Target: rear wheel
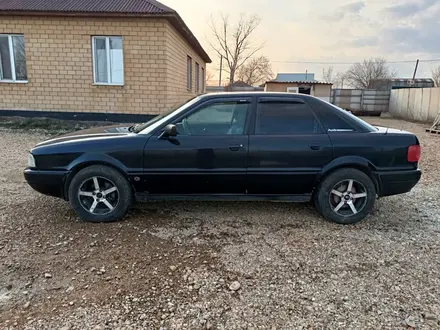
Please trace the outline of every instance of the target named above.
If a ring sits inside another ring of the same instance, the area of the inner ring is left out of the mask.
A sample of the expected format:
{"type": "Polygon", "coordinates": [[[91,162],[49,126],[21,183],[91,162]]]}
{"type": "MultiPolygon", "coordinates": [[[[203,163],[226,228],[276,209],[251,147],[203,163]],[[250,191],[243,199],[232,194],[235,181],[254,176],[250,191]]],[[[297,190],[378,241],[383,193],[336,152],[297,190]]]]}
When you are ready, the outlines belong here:
{"type": "Polygon", "coordinates": [[[116,170],[107,166],[95,165],[86,168],[77,173],[72,180],[69,189],[69,199],[72,207],[83,220],[91,222],[110,222],[120,220],[126,213],[132,202],[132,193],[130,184],[125,177],[116,170]]]}
{"type": "Polygon", "coordinates": [[[364,219],[371,211],[374,206],[376,195],[376,190],[373,182],[370,177],[361,171],[355,169],[347,168],[336,171],[332,173],[321,182],[317,189],[315,196],[315,205],[320,213],[328,220],[341,224],[354,224],[364,219]]]}

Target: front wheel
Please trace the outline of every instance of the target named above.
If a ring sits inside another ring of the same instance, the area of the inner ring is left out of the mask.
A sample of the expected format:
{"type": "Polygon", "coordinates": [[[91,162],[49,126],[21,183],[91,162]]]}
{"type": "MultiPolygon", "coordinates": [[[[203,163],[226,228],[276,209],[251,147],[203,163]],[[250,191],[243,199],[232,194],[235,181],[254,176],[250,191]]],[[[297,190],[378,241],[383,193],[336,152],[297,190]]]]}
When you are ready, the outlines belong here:
{"type": "Polygon", "coordinates": [[[68,190],[70,203],[75,212],[84,220],[90,222],[110,222],[119,220],[125,215],[132,203],[132,192],[131,187],[127,179],[120,173],[116,170],[110,167],[101,165],[93,165],[82,170],[73,177],[68,190]]]}
{"type": "Polygon", "coordinates": [[[370,177],[361,171],[350,168],[338,170],[326,177],[318,186],[315,196],[315,205],[320,213],[327,219],[339,224],[354,224],[364,219],[371,211],[374,206],[376,198],[376,191],[375,186],[370,177]]]}

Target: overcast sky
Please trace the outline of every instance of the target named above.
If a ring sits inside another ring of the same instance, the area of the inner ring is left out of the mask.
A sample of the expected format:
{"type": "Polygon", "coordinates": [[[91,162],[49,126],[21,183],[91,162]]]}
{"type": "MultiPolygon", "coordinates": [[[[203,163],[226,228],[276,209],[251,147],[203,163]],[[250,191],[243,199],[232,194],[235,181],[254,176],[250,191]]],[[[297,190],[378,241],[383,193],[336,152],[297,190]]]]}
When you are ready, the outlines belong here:
{"type": "MultiPolygon", "coordinates": [[[[218,74],[218,61],[208,42],[211,38],[207,25],[211,15],[217,15],[222,12],[230,15],[231,21],[236,21],[240,13],[260,15],[262,21],[254,36],[256,43],[266,41],[266,46],[259,54],[268,56],[271,61],[274,72],[314,72],[317,79],[321,78],[323,66],[328,68],[329,64],[282,63],[288,61],[335,62],[351,63],[368,57],[381,56],[390,61],[414,61],[414,63],[393,64],[390,66],[398,72],[398,77],[411,77],[416,59],[440,59],[440,0],[367,0],[355,1],[331,0],[187,0],[160,0],[165,4],[178,11],[181,16],[215,62],[207,69],[218,74]]],[[[432,68],[440,62],[420,63],[418,77],[430,77],[432,68]]],[[[333,65],[335,72],[348,70],[349,65],[333,65]]]]}

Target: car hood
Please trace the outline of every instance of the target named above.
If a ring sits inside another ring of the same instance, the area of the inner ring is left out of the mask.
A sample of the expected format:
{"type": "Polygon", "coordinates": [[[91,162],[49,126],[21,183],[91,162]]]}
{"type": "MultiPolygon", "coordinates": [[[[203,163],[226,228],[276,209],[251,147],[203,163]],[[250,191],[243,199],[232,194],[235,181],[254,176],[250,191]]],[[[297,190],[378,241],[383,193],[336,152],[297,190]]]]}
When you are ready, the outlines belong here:
{"type": "Polygon", "coordinates": [[[69,142],[81,140],[89,140],[115,137],[122,136],[135,133],[129,132],[129,128],[132,124],[125,124],[123,125],[115,125],[100,127],[96,127],[88,129],[81,130],[58,136],[49,140],[44,141],[36,145],[38,147],[65,142],[69,142]]]}

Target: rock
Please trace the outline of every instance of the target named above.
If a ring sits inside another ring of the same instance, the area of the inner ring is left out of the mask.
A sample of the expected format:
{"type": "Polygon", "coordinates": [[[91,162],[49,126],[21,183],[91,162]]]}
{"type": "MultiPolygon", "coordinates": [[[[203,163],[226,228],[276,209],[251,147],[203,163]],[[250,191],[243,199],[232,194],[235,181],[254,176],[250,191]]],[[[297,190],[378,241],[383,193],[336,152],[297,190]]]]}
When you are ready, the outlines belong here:
{"type": "Polygon", "coordinates": [[[436,315],[434,315],[436,314],[426,313],[424,317],[426,320],[432,320],[436,321],[437,319],[436,315]]]}
{"type": "Polygon", "coordinates": [[[30,306],[30,302],[28,302],[30,301],[26,302],[23,306],[24,309],[26,309],[30,306]]]}
{"type": "Polygon", "coordinates": [[[74,290],[74,288],[75,287],[71,286],[66,289],[66,293],[68,293],[74,290]]]}
{"type": "Polygon", "coordinates": [[[71,300],[69,303],[70,306],[73,306],[74,304],[73,300],[72,302],[71,300]]]}
{"type": "Polygon", "coordinates": [[[414,318],[415,317],[410,316],[406,319],[405,320],[405,324],[410,327],[415,328],[416,328],[416,324],[414,318]]]}
{"type": "Polygon", "coordinates": [[[172,265],[169,267],[171,271],[175,271],[177,268],[177,266],[172,265]]]}
{"type": "Polygon", "coordinates": [[[51,278],[52,278],[52,275],[50,273],[46,273],[45,272],[44,277],[48,279],[51,278]]]}
{"type": "Polygon", "coordinates": [[[207,321],[206,325],[206,329],[209,330],[213,328],[213,326],[211,322],[207,321]]]}
{"type": "Polygon", "coordinates": [[[237,281],[232,282],[229,286],[229,289],[232,291],[237,291],[241,288],[241,284],[237,281]]]}

